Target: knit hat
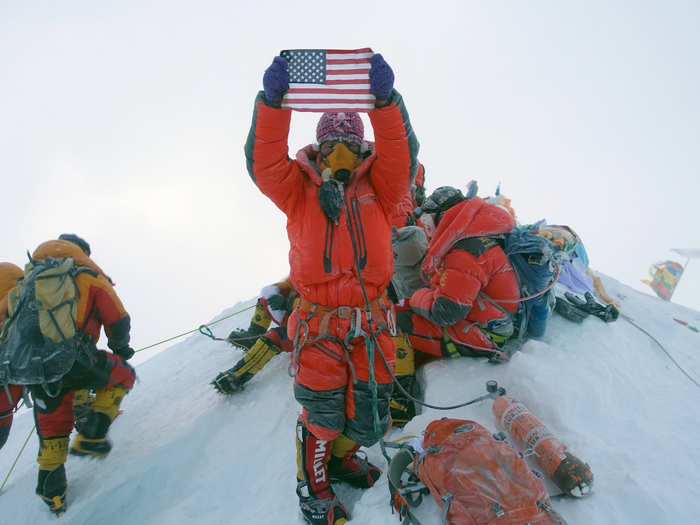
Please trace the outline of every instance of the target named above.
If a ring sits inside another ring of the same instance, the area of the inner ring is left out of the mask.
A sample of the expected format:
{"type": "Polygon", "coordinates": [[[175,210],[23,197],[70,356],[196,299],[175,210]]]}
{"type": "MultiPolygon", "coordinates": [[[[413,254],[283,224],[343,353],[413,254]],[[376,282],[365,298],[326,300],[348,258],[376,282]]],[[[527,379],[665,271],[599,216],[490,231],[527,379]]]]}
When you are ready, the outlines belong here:
{"type": "Polygon", "coordinates": [[[317,125],[316,136],[317,143],[320,144],[329,140],[343,140],[362,144],[364,136],[364,125],[358,113],[354,112],[326,112],[321,117],[317,125]]]}

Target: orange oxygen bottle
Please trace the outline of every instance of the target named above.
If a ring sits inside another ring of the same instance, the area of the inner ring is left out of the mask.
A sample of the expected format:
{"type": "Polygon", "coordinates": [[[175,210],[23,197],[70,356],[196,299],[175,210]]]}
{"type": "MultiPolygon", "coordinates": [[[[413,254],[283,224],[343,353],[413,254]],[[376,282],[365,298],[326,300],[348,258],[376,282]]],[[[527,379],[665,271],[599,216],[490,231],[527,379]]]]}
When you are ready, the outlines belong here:
{"type": "Polygon", "coordinates": [[[580,498],[590,492],[593,482],[593,475],[588,464],[568,452],[566,446],[553,436],[547,427],[528,410],[526,406],[509,395],[503,395],[495,398],[493,406],[493,412],[502,427],[509,433],[516,445],[525,456],[533,454],[539,466],[562,492],[580,498]]]}

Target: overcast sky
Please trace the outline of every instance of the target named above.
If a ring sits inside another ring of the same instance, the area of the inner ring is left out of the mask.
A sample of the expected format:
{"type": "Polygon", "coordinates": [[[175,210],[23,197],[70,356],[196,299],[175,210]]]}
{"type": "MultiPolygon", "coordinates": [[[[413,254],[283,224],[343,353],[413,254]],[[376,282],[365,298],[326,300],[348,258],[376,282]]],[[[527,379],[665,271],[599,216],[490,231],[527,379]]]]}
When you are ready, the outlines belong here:
{"type": "MultiPolygon", "coordinates": [[[[253,102],[265,69],[281,48],[369,48],[382,53],[392,68],[421,144],[420,158],[427,169],[427,189],[478,180],[482,196],[492,192],[500,181],[523,223],[541,219],[569,225],[583,237],[593,268],[640,289],[651,263],[669,258],[686,262],[669,248],[700,248],[700,97],[700,5],[696,2],[494,2],[247,2],[248,7],[225,1],[121,1],[113,3],[65,0],[60,2],[0,2],[0,165],[3,192],[1,260],[24,265],[26,251],[63,232],[76,232],[91,242],[94,260],[117,282],[117,290],[133,319],[132,342],[138,348],[199,326],[239,300],[255,296],[262,286],[282,279],[288,271],[285,217],[254,187],[245,170],[243,147],[250,124],[253,102]]],[[[700,310],[700,261],[694,261],[679,286],[674,301],[700,310]]],[[[313,140],[317,115],[294,114],[290,139],[292,153],[313,140]]]]}

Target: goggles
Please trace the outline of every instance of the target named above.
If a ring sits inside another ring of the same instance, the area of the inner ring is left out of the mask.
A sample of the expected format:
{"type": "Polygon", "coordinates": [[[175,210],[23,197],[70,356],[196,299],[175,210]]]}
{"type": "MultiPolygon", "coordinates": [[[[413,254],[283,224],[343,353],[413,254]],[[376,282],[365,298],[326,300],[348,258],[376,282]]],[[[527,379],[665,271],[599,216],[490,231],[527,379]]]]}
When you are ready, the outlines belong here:
{"type": "Polygon", "coordinates": [[[319,150],[322,156],[326,157],[330,155],[335,149],[338,144],[343,144],[352,154],[359,155],[361,152],[361,144],[356,142],[351,141],[333,140],[329,140],[324,142],[319,146],[319,150]]]}

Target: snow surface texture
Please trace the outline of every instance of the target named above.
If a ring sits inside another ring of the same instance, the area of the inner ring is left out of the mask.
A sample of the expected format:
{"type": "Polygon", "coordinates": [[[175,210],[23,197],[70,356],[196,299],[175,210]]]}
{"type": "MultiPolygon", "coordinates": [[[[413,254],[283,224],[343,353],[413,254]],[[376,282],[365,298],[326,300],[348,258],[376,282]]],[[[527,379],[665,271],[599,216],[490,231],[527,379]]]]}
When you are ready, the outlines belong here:
{"type": "MultiPolygon", "coordinates": [[[[109,432],[115,447],[105,460],[68,457],[68,510],[58,523],[35,494],[37,439],[33,436],[0,497],[0,522],[23,524],[303,524],[295,493],[295,423],[299,407],[293,398],[286,356],[277,357],[239,393],[229,398],[216,393],[209,383],[217,373],[230,367],[243,353],[196,333],[137,367],[139,381],[123,404],[124,411],[109,432]]],[[[557,499],[553,505],[570,524],[692,524],[700,513],[700,389],[689,381],[649,337],[623,319],[609,325],[592,316],[578,326],[556,315],[550,321],[545,339],[529,341],[508,365],[492,365],[481,359],[444,360],[431,363],[422,370],[427,402],[446,406],[482,395],[486,379],[494,379],[528,407],[576,455],[590,464],[595,476],[594,494],[583,500],[557,499]]],[[[695,380],[700,381],[700,335],[673,321],[674,316],[700,327],[700,313],[637,292],[611,279],[603,279],[608,292],[620,301],[622,311],[656,337],[695,380]]],[[[367,525],[399,523],[388,504],[387,482],[384,475],[374,488],[364,491],[339,486],[338,493],[352,514],[352,523],[367,525]]],[[[499,430],[488,400],[473,406],[447,412],[426,409],[402,431],[392,430],[387,439],[419,434],[431,420],[446,416],[474,419],[494,431],[499,430]]],[[[0,454],[0,475],[4,478],[34,423],[30,413],[17,416],[8,442],[0,454]]],[[[247,327],[251,310],[211,327],[216,335],[224,338],[232,328],[247,327]]],[[[430,497],[416,513],[425,525],[439,524],[439,510],[430,497]]],[[[367,451],[371,462],[386,466],[377,445],[367,451]]],[[[254,300],[237,304],[217,318],[254,304],[254,300]]]]}

